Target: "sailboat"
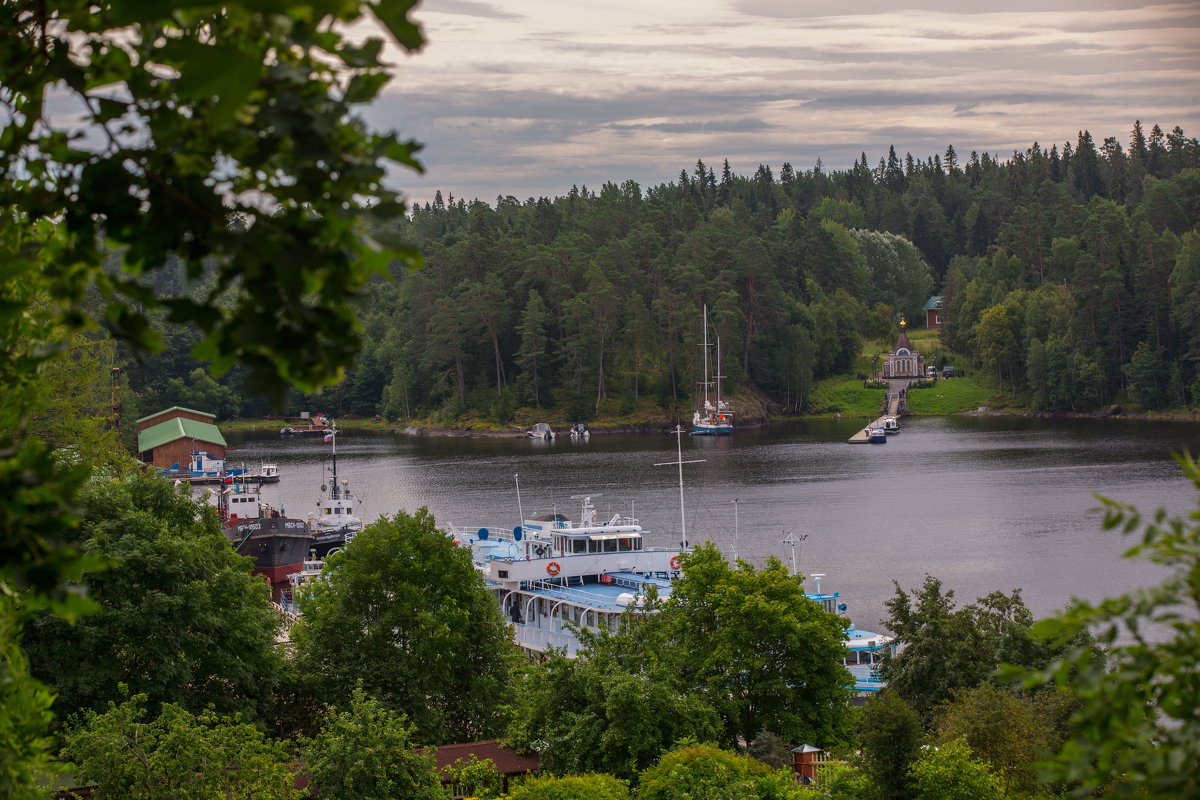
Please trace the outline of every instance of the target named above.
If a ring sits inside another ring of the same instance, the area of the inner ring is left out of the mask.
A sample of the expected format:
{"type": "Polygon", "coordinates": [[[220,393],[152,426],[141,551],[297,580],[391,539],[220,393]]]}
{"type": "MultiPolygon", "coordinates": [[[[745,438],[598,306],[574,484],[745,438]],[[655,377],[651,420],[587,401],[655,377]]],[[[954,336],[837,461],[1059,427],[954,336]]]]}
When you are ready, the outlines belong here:
{"type": "Polygon", "coordinates": [[[700,384],[703,389],[703,405],[694,411],[691,434],[696,435],[725,435],[733,433],[733,414],[726,401],[722,399],[721,382],[724,376],[720,374],[720,341],[718,336],[716,343],[716,374],[710,374],[710,355],[709,351],[707,305],[703,309],[703,354],[704,376],[700,384]],[[714,394],[710,400],[710,390],[714,394]]]}

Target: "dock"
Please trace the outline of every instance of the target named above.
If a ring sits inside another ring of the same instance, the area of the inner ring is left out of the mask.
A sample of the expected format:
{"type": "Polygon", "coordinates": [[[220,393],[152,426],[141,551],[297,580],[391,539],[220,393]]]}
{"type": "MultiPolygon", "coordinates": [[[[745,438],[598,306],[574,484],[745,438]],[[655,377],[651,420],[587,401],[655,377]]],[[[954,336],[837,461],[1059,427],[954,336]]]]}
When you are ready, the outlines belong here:
{"type": "Polygon", "coordinates": [[[882,427],[885,419],[889,417],[898,418],[907,414],[907,405],[906,392],[909,381],[893,384],[886,394],[883,406],[884,413],[848,439],[849,444],[869,444],[869,432],[871,428],[882,427]]]}

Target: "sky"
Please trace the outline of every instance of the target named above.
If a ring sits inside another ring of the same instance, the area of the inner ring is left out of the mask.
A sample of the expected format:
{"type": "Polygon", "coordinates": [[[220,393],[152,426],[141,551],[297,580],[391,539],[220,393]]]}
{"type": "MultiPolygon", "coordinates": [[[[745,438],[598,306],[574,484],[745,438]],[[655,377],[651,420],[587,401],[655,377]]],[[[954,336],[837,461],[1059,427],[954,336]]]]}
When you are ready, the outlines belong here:
{"type": "Polygon", "coordinates": [[[565,195],[573,185],[598,190],[603,183],[635,180],[644,188],[673,180],[700,159],[719,173],[726,158],[735,174],[750,175],[761,165],[809,170],[820,160],[826,171],[847,169],[864,153],[872,167],[893,146],[922,160],[953,146],[964,161],[972,150],[1007,158],[1016,150],[1075,141],[1080,129],[1089,129],[1098,145],[1111,135],[1127,146],[1134,121],[1200,136],[1200,0],[1154,3],[1131,0],[894,0],[587,0],[425,0],[410,15],[422,25],[428,44],[415,55],[389,49],[396,77],[364,115],[371,124],[423,142],[424,176],[398,167],[390,181],[416,202],[429,202],[437,190],[469,201],[565,195]]]}

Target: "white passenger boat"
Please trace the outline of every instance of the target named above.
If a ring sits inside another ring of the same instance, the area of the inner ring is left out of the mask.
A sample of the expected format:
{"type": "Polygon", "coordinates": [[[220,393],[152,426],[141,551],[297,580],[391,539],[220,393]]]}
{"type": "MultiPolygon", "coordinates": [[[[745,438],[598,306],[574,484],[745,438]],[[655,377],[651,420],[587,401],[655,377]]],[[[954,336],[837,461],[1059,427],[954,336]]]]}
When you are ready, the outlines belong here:
{"type": "Polygon", "coordinates": [[[625,609],[643,607],[648,590],[653,586],[661,599],[670,595],[672,581],[680,576],[680,548],[645,547],[645,530],[633,516],[614,514],[610,519],[599,519],[592,499],[600,495],[582,495],[580,520],[572,521],[560,513],[532,514],[511,530],[504,526],[466,527],[448,526],[447,531],[457,544],[470,548],[476,567],[498,599],[503,614],[512,627],[518,644],[527,650],[539,653],[554,647],[574,656],[579,648],[578,636],[566,627],[570,623],[586,630],[613,629],[625,609]]]}

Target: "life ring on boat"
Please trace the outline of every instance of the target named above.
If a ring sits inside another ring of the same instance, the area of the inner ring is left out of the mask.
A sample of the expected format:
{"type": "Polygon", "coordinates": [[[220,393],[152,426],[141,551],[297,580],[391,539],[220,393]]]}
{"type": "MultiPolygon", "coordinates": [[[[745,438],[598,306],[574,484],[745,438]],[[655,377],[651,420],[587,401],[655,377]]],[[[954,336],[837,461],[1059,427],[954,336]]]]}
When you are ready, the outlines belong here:
{"type": "Polygon", "coordinates": [[[672,569],[679,569],[680,561],[679,556],[677,555],[671,557],[670,561],[670,565],[672,569]]]}
{"type": "Polygon", "coordinates": [[[549,575],[554,576],[558,575],[560,571],[560,566],[556,561],[552,561],[547,565],[546,570],[549,575]]]}

